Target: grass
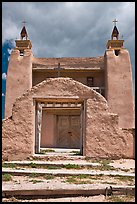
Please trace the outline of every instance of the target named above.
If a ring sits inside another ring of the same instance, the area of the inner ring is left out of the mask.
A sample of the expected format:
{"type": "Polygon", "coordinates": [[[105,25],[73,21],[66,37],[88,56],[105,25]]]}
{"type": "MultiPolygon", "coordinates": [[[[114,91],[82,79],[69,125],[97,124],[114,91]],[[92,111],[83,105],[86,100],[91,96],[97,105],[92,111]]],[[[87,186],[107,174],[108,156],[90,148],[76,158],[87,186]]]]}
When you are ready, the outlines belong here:
{"type": "Polygon", "coordinates": [[[111,166],[106,164],[102,164],[101,166],[98,166],[98,169],[103,171],[107,171],[106,170],[108,171],[111,170],[115,170],[117,169],[111,166]]]}
{"type": "Polygon", "coordinates": [[[75,177],[71,176],[72,177],[68,177],[65,181],[65,182],[70,183],[76,183],[77,181],[75,177]]]}
{"type": "Polygon", "coordinates": [[[33,183],[33,184],[41,182],[44,182],[41,180],[37,180],[33,179],[33,180],[28,181],[33,183]]]}
{"type": "Polygon", "coordinates": [[[86,175],[79,175],[77,176],[70,176],[66,178],[65,182],[69,183],[78,184],[92,184],[94,179],[98,179],[93,177],[94,176],[86,175]]]}
{"type": "Polygon", "coordinates": [[[37,177],[40,177],[42,175],[38,173],[32,173],[27,176],[34,178],[37,177]]]}
{"type": "Polygon", "coordinates": [[[38,166],[38,165],[32,162],[33,163],[28,164],[29,167],[33,168],[37,168],[38,166]]]}
{"type": "Polygon", "coordinates": [[[87,184],[91,183],[91,180],[86,179],[86,180],[76,178],[78,177],[76,176],[70,176],[66,178],[65,182],[69,183],[78,184],[87,184]]]}
{"type": "Polygon", "coordinates": [[[12,176],[9,174],[5,174],[7,173],[3,174],[2,175],[2,181],[11,181],[12,180],[12,176]]]}
{"type": "Polygon", "coordinates": [[[49,169],[61,169],[63,167],[59,166],[53,165],[49,165],[44,168],[49,169]]]}
{"type": "Polygon", "coordinates": [[[104,160],[100,160],[100,163],[103,165],[107,165],[112,162],[111,160],[107,159],[102,159],[104,160]]]}
{"type": "Polygon", "coordinates": [[[28,175],[30,178],[37,178],[38,177],[43,178],[49,180],[50,179],[54,179],[56,176],[52,174],[48,174],[42,175],[38,173],[32,173],[28,175]]]}
{"type": "Polygon", "coordinates": [[[43,176],[44,178],[48,180],[53,179],[56,177],[55,175],[51,174],[47,174],[43,176]]]}
{"type": "Polygon", "coordinates": [[[92,176],[84,174],[80,174],[80,175],[75,176],[76,178],[81,179],[88,179],[92,176]]]}
{"type": "Polygon", "coordinates": [[[12,163],[2,163],[2,167],[7,168],[16,168],[18,166],[16,164],[12,163]]]}
{"type": "Polygon", "coordinates": [[[82,167],[80,165],[76,164],[65,164],[63,167],[67,169],[80,169],[82,167]]]}
{"type": "Polygon", "coordinates": [[[81,175],[76,175],[68,176],[65,181],[65,182],[77,184],[89,184],[93,183],[93,180],[97,180],[101,178],[103,175],[104,174],[94,175],[96,176],[91,175],[79,174],[81,175]]]}
{"type": "MultiPolygon", "coordinates": [[[[99,180],[96,182],[100,182],[102,183],[114,185],[119,184],[119,181],[126,182],[132,182],[134,181],[134,177],[128,176],[114,175],[104,176],[103,174],[95,175],[89,175],[82,174],[78,175],[74,175],[66,177],[66,178],[65,182],[77,184],[85,184],[89,183],[90,184],[94,182],[92,181],[99,180]],[[114,181],[109,181],[109,178],[114,178],[114,181]]],[[[129,184],[132,185],[132,183],[129,184]]]]}
{"type": "Polygon", "coordinates": [[[110,177],[113,177],[119,180],[125,182],[129,182],[127,181],[132,182],[134,181],[134,177],[130,176],[114,175],[110,175],[110,177]]]}
{"type": "Polygon", "coordinates": [[[34,161],[36,160],[37,161],[42,161],[44,159],[42,158],[39,157],[39,158],[35,156],[31,156],[26,158],[28,159],[26,160],[31,161],[35,160],[34,161]]]}
{"type": "Polygon", "coordinates": [[[92,163],[100,163],[101,161],[101,159],[97,159],[86,156],[85,158],[86,160],[91,162],[92,163]]]}
{"type": "Polygon", "coordinates": [[[43,175],[35,173],[32,173],[28,176],[31,178],[43,177],[45,179],[49,180],[50,179],[54,179],[56,176],[52,174],[47,174],[43,175]]]}
{"type": "MultiPolygon", "coordinates": [[[[38,164],[32,162],[29,164],[24,165],[23,163],[23,167],[25,168],[29,167],[30,168],[38,168],[53,169],[59,169],[63,168],[70,169],[81,169],[82,167],[80,165],[76,164],[66,164],[59,166],[61,165],[42,165],[42,166],[39,164],[38,164]]],[[[16,167],[18,166],[14,164],[3,164],[3,167],[9,168],[7,167],[19,169],[21,168],[22,165],[20,165],[20,167],[16,167]]]]}
{"type": "Polygon", "coordinates": [[[105,159],[101,160],[92,160],[92,163],[94,161],[96,163],[100,163],[100,165],[92,167],[87,167],[90,168],[97,170],[103,170],[101,171],[109,170],[107,171],[112,170],[117,170],[117,169],[109,165],[109,163],[113,162],[110,160],[105,159]]]}

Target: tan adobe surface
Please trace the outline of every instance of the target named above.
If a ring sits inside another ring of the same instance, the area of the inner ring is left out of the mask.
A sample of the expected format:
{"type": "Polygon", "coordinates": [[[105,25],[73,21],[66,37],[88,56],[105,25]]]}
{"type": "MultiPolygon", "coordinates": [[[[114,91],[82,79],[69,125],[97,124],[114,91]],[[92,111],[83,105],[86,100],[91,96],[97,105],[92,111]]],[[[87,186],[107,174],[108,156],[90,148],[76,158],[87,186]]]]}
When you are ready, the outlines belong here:
{"type": "Polygon", "coordinates": [[[3,122],[3,136],[2,140],[3,152],[3,159],[10,160],[18,160],[25,159],[30,155],[34,154],[35,140],[35,110],[34,99],[35,97],[43,99],[45,98],[45,92],[47,97],[72,97],[76,96],[81,99],[86,100],[85,105],[86,106],[85,137],[83,140],[83,155],[90,157],[113,158],[133,158],[133,134],[127,131],[123,132],[118,126],[118,115],[108,112],[108,106],[107,102],[104,97],[95,91],[86,86],[81,83],[69,78],[56,78],[52,79],[50,78],[35,86],[29,91],[24,94],[16,100],[13,107],[12,114],[12,118],[9,118],[3,122]]]}
{"type": "Polygon", "coordinates": [[[40,67],[42,68],[43,65],[43,68],[53,68],[58,67],[58,63],[60,63],[60,67],[63,68],[73,68],[77,69],[84,68],[99,68],[103,69],[104,67],[104,57],[102,56],[100,57],[80,57],[74,58],[76,57],[64,58],[33,58],[32,63],[33,68],[40,67]]]}

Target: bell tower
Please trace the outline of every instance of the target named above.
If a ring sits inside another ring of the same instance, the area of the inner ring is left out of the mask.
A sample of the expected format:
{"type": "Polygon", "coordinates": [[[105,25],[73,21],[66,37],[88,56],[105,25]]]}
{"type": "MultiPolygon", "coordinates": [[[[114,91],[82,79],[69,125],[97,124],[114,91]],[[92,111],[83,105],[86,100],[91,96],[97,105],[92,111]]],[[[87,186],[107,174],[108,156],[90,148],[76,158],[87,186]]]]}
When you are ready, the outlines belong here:
{"type": "Polygon", "coordinates": [[[119,32],[116,25],[117,20],[114,20],[114,27],[112,31],[111,38],[112,39],[108,41],[106,46],[107,48],[104,55],[105,69],[105,97],[107,100],[111,111],[119,115],[119,127],[124,128],[134,128],[135,126],[134,119],[134,100],[133,93],[132,72],[132,68],[131,64],[130,57],[128,50],[123,47],[124,41],[119,39],[119,32]]]}
{"type": "MultiPolygon", "coordinates": [[[[23,56],[24,54],[24,50],[29,49],[33,48],[32,47],[31,41],[28,39],[28,36],[25,25],[24,25],[21,31],[20,36],[20,40],[15,40],[16,44],[16,49],[20,51],[20,55],[23,56]]],[[[24,20],[23,23],[26,23],[24,20]]]]}
{"type": "Polygon", "coordinates": [[[123,47],[124,40],[119,40],[119,32],[116,25],[117,20],[116,19],[112,22],[114,22],[114,26],[111,36],[111,40],[108,40],[107,45],[106,44],[107,49],[115,50],[114,51],[116,56],[117,55],[118,57],[119,52],[123,47]]]}
{"type": "Polygon", "coordinates": [[[21,95],[32,88],[32,59],[33,55],[31,50],[32,46],[31,42],[28,38],[28,34],[25,25],[24,25],[21,31],[19,40],[15,40],[16,46],[11,53],[8,66],[7,75],[6,87],[5,106],[5,118],[10,117],[12,114],[12,109],[13,105],[16,100],[16,98],[20,97],[21,95]]]}

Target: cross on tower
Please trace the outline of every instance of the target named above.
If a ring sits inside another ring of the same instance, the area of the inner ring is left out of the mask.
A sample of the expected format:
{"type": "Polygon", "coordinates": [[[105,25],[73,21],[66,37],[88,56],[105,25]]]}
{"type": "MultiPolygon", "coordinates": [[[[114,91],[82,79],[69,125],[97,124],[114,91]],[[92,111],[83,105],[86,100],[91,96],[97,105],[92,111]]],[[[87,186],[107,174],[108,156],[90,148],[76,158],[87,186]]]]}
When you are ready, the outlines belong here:
{"type": "Polygon", "coordinates": [[[53,69],[57,70],[58,77],[60,77],[60,70],[63,68],[60,67],[60,63],[58,63],[58,67],[53,69]]]}
{"type": "Polygon", "coordinates": [[[113,21],[115,27],[117,22],[119,22],[115,19],[113,21]]]}

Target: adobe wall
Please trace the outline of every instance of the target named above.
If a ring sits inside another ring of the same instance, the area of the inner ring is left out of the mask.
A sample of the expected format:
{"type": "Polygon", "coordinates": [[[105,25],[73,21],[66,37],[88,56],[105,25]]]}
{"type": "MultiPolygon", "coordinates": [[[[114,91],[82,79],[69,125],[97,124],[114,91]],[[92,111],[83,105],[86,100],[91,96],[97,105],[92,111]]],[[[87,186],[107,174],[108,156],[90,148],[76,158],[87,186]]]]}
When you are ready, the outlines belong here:
{"type": "Polygon", "coordinates": [[[4,118],[10,117],[12,114],[12,107],[17,97],[19,97],[28,90],[30,90],[32,87],[32,53],[30,49],[25,49],[24,52],[24,56],[20,56],[20,51],[16,49],[14,49],[11,54],[10,57],[7,74],[6,88],[5,105],[5,114],[4,118]]]}
{"type": "Polygon", "coordinates": [[[121,49],[118,56],[114,55],[114,50],[110,49],[107,49],[105,53],[104,59],[105,59],[105,77],[106,89],[106,96],[105,96],[108,102],[111,111],[119,115],[119,127],[124,128],[134,128],[135,126],[135,119],[134,104],[133,91],[132,74],[132,70],[129,53],[126,49],[121,49]]]}
{"type": "Polygon", "coordinates": [[[35,107],[33,101],[33,97],[38,97],[42,98],[51,96],[58,97],[62,96],[66,97],[77,96],[82,99],[86,101],[85,105],[86,113],[86,119],[85,136],[83,146],[83,152],[85,156],[94,157],[104,157],[115,158],[119,157],[128,158],[133,158],[133,136],[130,134],[123,134],[121,129],[119,130],[117,122],[117,116],[115,116],[108,111],[108,106],[107,102],[104,97],[99,94],[83,84],[73,80],[69,78],[56,78],[52,79],[49,79],[42,82],[28,91],[19,98],[18,98],[14,104],[12,112],[12,118],[4,120],[2,128],[2,160],[20,160],[25,159],[29,156],[34,154],[35,140],[35,107]]]}
{"type": "Polygon", "coordinates": [[[87,115],[86,126],[87,133],[86,131],[85,146],[85,155],[91,157],[91,156],[95,158],[109,158],[113,159],[126,158],[134,158],[134,137],[132,132],[127,130],[123,130],[118,127],[118,116],[117,114],[109,113],[110,112],[104,110],[104,106],[101,101],[95,101],[91,99],[87,99],[87,115]]]}
{"type": "MultiPolygon", "coordinates": [[[[87,77],[93,77],[94,79],[94,86],[98,87],[100,86],[104,86],[104,72],[92,72],[94,71],[89,72],[85,71],[81,72],[81,71],[78,72],[79,68],[76,72],[76,69],[75,72],[71,72],[71,69],[68,73],[68,71],[64,72],[66,71],[60,73],[61,78],[62,77],[66,77],[73,78],[73,79],[82,83],[86,85],[87,85],[87,77]]],[[[50,72],[47,70],[42,71],[44,72],[40,71],[33,71],[32,77],[32,81],[33,85],[34,86],[41,82],[47,78],[51,78],[54,77],[52,78],[58,77],[58,73],[54,71],[55,72],[50,72]]]]}

